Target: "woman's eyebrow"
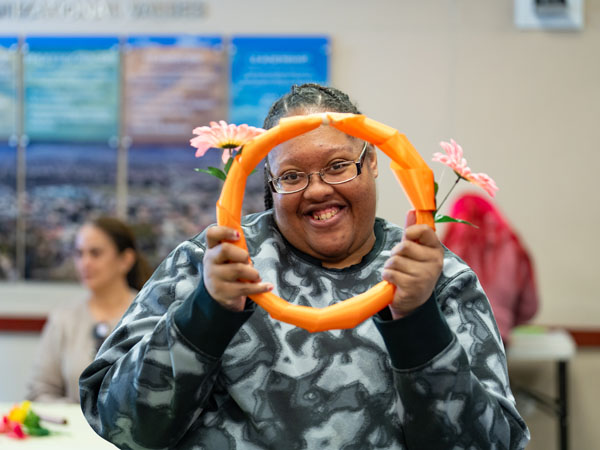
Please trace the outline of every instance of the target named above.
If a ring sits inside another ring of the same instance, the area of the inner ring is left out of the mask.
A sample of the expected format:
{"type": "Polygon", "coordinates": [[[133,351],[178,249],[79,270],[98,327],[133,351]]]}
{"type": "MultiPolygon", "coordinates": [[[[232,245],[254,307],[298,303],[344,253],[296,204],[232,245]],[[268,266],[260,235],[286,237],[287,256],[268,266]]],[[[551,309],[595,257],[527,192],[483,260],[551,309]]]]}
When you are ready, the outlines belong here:
{"type": "MultiPolygon", "coordinates": [[[[315,148],[314,151],[317,152],[329,153],[329,160],[331,160],[342,157],[351,160],[356,157],[350,155],[354,153],[354,147],[350,145],[337,145],[332,147],[322,148],[315,148]],[[344,152],[349,154],[342,156],[336,155],[334,154],[340,152],[344,152]]],[[[287,155],[283,155],[281,160],[279,162],[279,166],[285,165],[287,164],[295,166],[301,166],[305,161],[298,157],[291,157],[288,159],[287,155]]],[[[269,168],[271,168],[271,164],[267,162],[269,168]]],[[[325,163],[326,166],[329,163],[325,163]]]]}

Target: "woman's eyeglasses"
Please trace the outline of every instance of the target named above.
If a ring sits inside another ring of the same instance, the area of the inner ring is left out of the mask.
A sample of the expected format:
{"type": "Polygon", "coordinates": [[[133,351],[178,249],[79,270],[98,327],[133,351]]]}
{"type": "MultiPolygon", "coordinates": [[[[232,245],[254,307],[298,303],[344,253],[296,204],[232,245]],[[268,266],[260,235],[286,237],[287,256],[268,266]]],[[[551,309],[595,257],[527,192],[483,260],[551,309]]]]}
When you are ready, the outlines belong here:
{"type": "Polygon", "coordinates": [[[309,184],[311,176],[315,174],[319,175],[322,181],[328,184],[333,185],[349,182],[361,174],[362,166],[368,145],[366,141],[357,160],[353,161],[342,161],[336,162],[316,172],[308,173],[295,171],[286,173],[279,177],[274,178],[269,176],[269,184],[272,190],[280,194],[289,194],[299,192],[307,188],[309,184]]]}

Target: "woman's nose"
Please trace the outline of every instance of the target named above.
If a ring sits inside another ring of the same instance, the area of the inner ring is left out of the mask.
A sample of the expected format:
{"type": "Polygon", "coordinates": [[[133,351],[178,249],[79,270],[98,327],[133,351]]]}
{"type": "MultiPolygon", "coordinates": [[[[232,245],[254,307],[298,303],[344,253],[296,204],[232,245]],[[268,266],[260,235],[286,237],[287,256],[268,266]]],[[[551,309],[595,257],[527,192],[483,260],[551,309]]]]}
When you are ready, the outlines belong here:
{"type": "Polygon", "coordinates": [[[89,266],[91,262],[91,256],[85,253],[82,253],[75,258],[76,265],[82,268],[85,268],[89,266]]]}
{"type": "Polygon", "coordinates": [[[323,181],[318,172],[310,174],[308,185],[304,191],[304,197],[311,199],[319,199],[328,196],[332,194],[334,190],[333,186],[323,181]]]}

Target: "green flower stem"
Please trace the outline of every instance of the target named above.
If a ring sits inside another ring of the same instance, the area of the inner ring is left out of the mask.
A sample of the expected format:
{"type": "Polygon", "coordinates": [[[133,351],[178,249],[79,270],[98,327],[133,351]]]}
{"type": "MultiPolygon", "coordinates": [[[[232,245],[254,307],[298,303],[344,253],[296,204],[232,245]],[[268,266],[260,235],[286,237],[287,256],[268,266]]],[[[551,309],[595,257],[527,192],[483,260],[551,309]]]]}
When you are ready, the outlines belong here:
{"type": "Polygon", "coordinates": [[[462,178],[461,176],[457,174],[457,178],[455,182],[450,189],[440,204],[437,208],[436,211],[439,211],[445,202],[448,198],[451,193],[458,183],[462,178]]]}

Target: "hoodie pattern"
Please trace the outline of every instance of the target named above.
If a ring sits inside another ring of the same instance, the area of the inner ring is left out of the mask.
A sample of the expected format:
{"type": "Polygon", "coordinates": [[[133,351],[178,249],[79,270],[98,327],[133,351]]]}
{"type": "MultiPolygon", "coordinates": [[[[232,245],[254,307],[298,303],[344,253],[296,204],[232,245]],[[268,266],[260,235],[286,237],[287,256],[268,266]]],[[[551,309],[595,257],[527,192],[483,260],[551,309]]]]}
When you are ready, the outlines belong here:
{"type": "MultiPolygon", "coordinates": [[[[203,233],[179,245],[161,264],[80,379],[82,410],[96,432],[122,449],[161,448],[234,450],[243,449],[519,449],[525,446],[530,435],[518,413],[509,386],[503,347],[487,300],[474,273],[457,256],[446,250],[443,270],[434,292],[437,313],[453,333],[448,344],[430,359],[414,368],[393,362],[388,349],[408,346],[409,342],[394,342],[376,325],[383,320],[369,318],[353,329],[313,333],[273,319],[258,306],[235,334],[220,356],[206,351],[205,342],[195,342],[181,330],[173,317],[202,287],[202,263],[206,240],[203,233]]],[[[275,293],[293,304],[323,307],[362,293],[381,280],[382,268],[394,245],[401,240],[403,229],[379,218],[376,248],[359,264],[343,270],[325,269],[290,247],[275,226],[271,210],[244,218],[243,228],[251,257],[263,280],[275,284],[275,293]]],[[[208,321],[209,335],[218,338],[221,324],[208,321]]],[[[413,347],[430,332],[423,328],[411,338],[413,347]]]]}

